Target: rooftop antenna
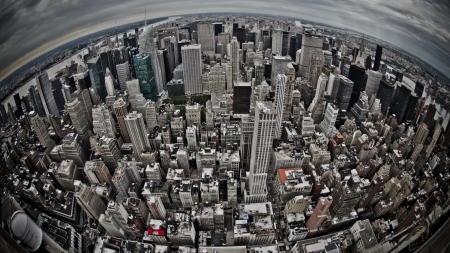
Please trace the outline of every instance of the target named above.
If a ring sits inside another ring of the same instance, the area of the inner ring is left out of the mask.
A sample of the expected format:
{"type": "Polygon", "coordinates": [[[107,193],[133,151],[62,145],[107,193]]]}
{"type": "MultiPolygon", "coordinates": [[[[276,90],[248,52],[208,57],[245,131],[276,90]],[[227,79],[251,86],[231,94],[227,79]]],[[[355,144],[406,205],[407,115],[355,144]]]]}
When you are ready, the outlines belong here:
{"type": "Polygon", "coordinates": [[[145,26],[144,27],[148,26],[147,25],[146,12],[146,6],[144,6],[145,16],[145,26]]]}

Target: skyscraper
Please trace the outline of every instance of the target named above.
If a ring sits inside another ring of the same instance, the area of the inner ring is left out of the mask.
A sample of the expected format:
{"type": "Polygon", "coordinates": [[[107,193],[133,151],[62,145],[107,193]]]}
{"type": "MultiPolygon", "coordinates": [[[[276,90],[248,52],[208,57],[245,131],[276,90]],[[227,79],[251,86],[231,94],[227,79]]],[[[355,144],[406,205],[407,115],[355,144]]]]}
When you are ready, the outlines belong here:
{"type": "Polygon", "coordinates": [[[281,137],[282,129],[282,124],[284,104],[285,92],[287,79],[286,75],[282,74],[278,74],[276,81],[275,88],[275,94],[274,107],[276,115],[276,123],[274,131],[274,138],[279,138],[281,137]]]}
{"type": "Polygon", "coordinates": [[[225,93],[226,89],[226,80],[224,68],[218,64],[214,65],[216,66],[211,67],[209,75],[209,92],[212,93],[221,94],[225,93]]]}
{"type": "Polygon", "coordinates": [[[391,114],[395,114],[398,120],[399,124],[404,122],[404,118],[409,101],[410,93],[411,95],[411,90],[409,90],[407,86],[397,81],[396,86],[397,86],[394,93],[393,98],[391,102],[391,106],[389,112],[391,114]]]}
{"type": "Polygon", "coordinates": [[[25,115],[24,114],[24,113],[22,109],[20,94],[19,93],[15,93],[13,96],[15,103],[17,112],[19,116],[25,115]]]}
{"type": "Polygon", "coordinates": [[[110,138],[115,138],[116,136],[116,132],[115,123],[111,113],[108,108],[105,104],[103,104],[99,106],[95,106],[92,110],[93,124],[93,132],[100,136],[105,135],[110,138]]]}
{"type": "Polygon", "coordinates": [[[31,123],[41,145],[45,146],[49,151],[52,150],[55,145],[55,142],[51,139],[47,126],[42,117],[41,117],[34,111],[33,111],[29,113],[31,123]]]}
{"type": "Polygon", "coordinates": [[[281,55],[282,54],[283,38],[283,31],[279,28],[277,28],[273,30],[272,35],[272,47],[271,45],[272,52],[273,54],[277,54],[281,55]]]}
{"type": "Polygon", "coordinates": [[[78,180],[74,180],[75,191],[75,195],[77,202],[81,207],[84,211],[90,218],[99,219],[100,215],[106,211],[106,206],[96,192],[93,191],[91,187],[90,187],[78,180]]]}
{"type": "Polygon", "coordinates": [[[303,34],[302,39],[300,60],[299,63],[299,74],[302,76],[306,77],[309,67],[310,58],[310,54],[314,51],[322,52],[323,42],[324,41],[323,36],[319,33],[315,31],[314,31],[307,33],[303,34]]]}
{"type": "Polygon", "coordinates": [[[121,90],[123,91],[126,90],[126,81],[130,79],[131,75],[130,74],[129,64],[128,61],[121,64],[116,65],[117,75],[118,82],[121,90]]]}
{"type": "Polygon", "coordinates": [[[349,118],[355,118],[355,121],[357,125],[359,125],[366,120],[367,114],[369,111],[369,102],[368,97],[364,91],[360,93],[360,97],[357,103],[354,104],[351,108],[348,114],[349,118]]]}
{"type": "Polygon", "coordinates": [[[131,141],[129,133],[125,122],[125,118],[128,114],[127,103],[121,98],[120,97],[113,105],[114,111],[116,115],[123,140],[123,142],[127,143],[131,143],[131,141]]]}
{"type": "Polygon", "coordinates": [[[248,191],[245,191],[245,202],[250,203],[263,202],[267,195],[267,189],[266,185],[268,168],[272,150],[272,144],[276,122],[276,112],[272,102],[263,102],[257,101],[255,107],[255,115],[254,128],[252,140],[252,147],[250,165],[250,174],[248,191]]]}
{"type": "Polygon", "coordinates": [[[137,156],[139,160],[140,155],[145,151],[149,151],[150,147],[150,143],[148,137],[147,130],[145,126],[144,121],[142,114],[133,111],[126,116],[124,120],[125,120],[126,125],[131,141],[133,144],[133,149],[137,156]]]}
{"type": "Polygon", "coordinates": [[[192,95],[203,94],[202,77],[202,73],[203,65],[201,57],[201,45],[188,45],[181,48],[182,53],[183,65],[183,72],[185,88],[185,94],[191,93],[192,95]]]}
{"type": "Polygon", "coordinates": [[[365,68],[359,66],[353,63],[350,67],[348,78],[354,83],[348,108],[344,108],[344,109],[349,110],[358,100],[360,96],[361,91],[365,90],[364,75],[365,77],[365,68]]]}
{"type": "Polygon", "coordinates": [[[201,22],[197,24],[198,34],[198,39],[197,43],[201,45],[202,51],[203,53],[208,55],[211,57],[213,57],[215,53],[215,49],[214,26],[210,21],[204,21],[206,22],[201,22]]]}
{"type": "Polygon", "coordinates": [[[97,56],[97,57],[90,59],[87,63],[91,80],[91,82],[95,90],[102,100],[106,99],[107,94],[107,90],[106,90],[104,74],[102,64],[100,60],[100,57],[97,56]]]}
{"type": "Polygon", "coordinates": [[[139,82],[140,89],[145,98],[153,101],[157,101],[158,97],[158,88],[156,84],[155,75],[152,65],[152,60],[149,54],[143,53],[145,54],[134,55],[134,65],[136,76],[139,82]]]}
{"type": "Polygon", "coordinates": [[[90,128],[91,123],[90,123],[88,114],[84,109],[82,103],[76,98],[65,104],[66,111],[69,113],[73,126],[77,131],[77,133],[80,137],[82,139],[86,141],[89,137],[88,133],[90,128]]]}
{"type": "Polygon", "coordinates": [[[370,71],[367,71],[367,80],[366,84],[365,91],[369,99],[373,96],[371,95],[377,95],[379,86],[383,75],[381,74],[383,73],[376,71],[372,70],[368,70],[370,71]]]}
{"type": "Polygon", "coordinates": [[[233,113],[236,114],[248,114],[250,111],[250,101],[252,93],[252,88],[250,83],[246,82],[237,82],[234,84],[233,95],[234,93],[233,100],[233,113]]]}
{"type": "Polygon", "coordinates": [[[422,122],[423,123],[420,123],[416,132],[414,140],[414,145],[424,144],[425,141],[429,133],[429,132],[428,128],[426,124],[422,122]]]}
{"type": "Polygon", "coordinates": [[[354,83],[349,79],[344,76],[340,75],[340,83],[336,98],[336,103],[337,107],[341,110],[346,110],[349,106],[350,98],[351,96],[354,83]]]}
{"type": "Polygon", "coordinates": [[[379,88],[377,94],[377,98],[381,99],[380,100],[381,106],[381,112],[385,115],[387,115],[391,102],[393,95],[395,86],[394,85],[391,81],[385,78],[383,78],[380,82],[379,88]]]}
{"type": "Polygon", "coordinates": [[[289,54],[294,62],[297,62],[298,59],[296,59],[297,51],[301,48],[302,36],[301,34],[296,34],[298,35],[292,36],[290,38],[290,45],[289,54]]]}
{"type": "Polygon", "coordinates": [[[319,199],[313,212],[307,222],[306,225],[310,231],[314,231],[318,229],[327,216],[328,211],[334,199],[330,196],[326,198],[324,197],[323,197],[319,199]]]}
{"type": "Polygon", "coordinates": [[[36,77],[36,81],[39,92],[39,96],[40,96],[43,106],[46,115],[51,115],[60,116],[59,111],[54,98],[53,95],[51,84],[50,84],[47,72],[42,73],[36,77]]]}
{"type": "Polygon", "coordinates": [[[84,112],[88,117],[87,119],[90,121],[86,122],[90,125],[92,125],[92,108],[93,106],[90,93],[88,89],[84,89],[82,90],[78,90],[76,91],[71,94],[71,98],[73,99],[77,98],[81,103],[84,112]]]}
{"type": "Polygon", "coordinates": [[[319,124],[320,129],[324,132],[327,137],[332,137],[333,131],[335,125],[339,110],[333,103],[328,103],[323,121],[319,124]]]}
{"type": "Polygon", "coordinates": [[[240,79],[239,76],[240,69],[239,68],[239,42],[238,42],[236,37],[233,37],[230,43],[231,47],[231,53],[230,58],[231,58],[232,78],[232,84],[227,84],[228,88],[230,88],[230,86],[240,79]]]}

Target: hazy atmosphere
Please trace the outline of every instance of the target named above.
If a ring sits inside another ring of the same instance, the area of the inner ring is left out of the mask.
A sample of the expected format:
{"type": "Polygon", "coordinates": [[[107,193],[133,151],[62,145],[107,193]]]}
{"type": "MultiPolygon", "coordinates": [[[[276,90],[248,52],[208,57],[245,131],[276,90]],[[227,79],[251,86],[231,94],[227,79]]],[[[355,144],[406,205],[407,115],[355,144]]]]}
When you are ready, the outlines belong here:
{"type": "Polygon", "coordinates": [[[355,30],[386,41],[402,48],[427,62],[448,76],[450,72],[450,54],[448,47],[450,40],[450,33],[448,28],[450,24],[448,1],[434,0],[421,1],[407,0],[390,1],[374,0],[314,0],[298,1],[290,0],[268,1],[214,1],[191,0],[179,1],[141,0],[129,1],[106,0],[90,1],[84,0],[62,1],[44,1],[5,0],[0,11],[0,80],[25,63],[53,48],[79,37],[113,26],[115,19],[118,25],[143,20],[144,16],[143,5],[147,6],[147,19],[168,16],[198,13],[223,12],[241,12],[282,15],[355,30]]]}

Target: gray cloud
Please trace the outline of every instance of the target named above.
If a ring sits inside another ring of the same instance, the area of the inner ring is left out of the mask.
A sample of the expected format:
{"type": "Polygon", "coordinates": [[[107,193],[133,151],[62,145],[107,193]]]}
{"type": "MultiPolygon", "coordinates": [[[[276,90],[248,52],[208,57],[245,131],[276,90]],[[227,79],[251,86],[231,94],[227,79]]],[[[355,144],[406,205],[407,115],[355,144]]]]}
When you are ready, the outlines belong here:
{"type": "Polygon", "coordinates": [[[77,37],[113,26],[115,20],[120,24],[143,20],[143,5],[147,6],[147,18],[196,13],[223,12],[242,12],[280,15],[347,28],[370,35],[400,47],[427,62],[450,77],[450,54],[448,47],[450,41],[449,18],[450,9],[448,1],[440,0],[399,0],[395,1],[377,0],[261,0],[230,0],[226,1],[210,0],[180,0],[176,1],[150,0],[78,0],[54,1],[4,0],[0,12],[0,79],[3,79],[8,72],[36,56],[40,53],[77,37]]]}

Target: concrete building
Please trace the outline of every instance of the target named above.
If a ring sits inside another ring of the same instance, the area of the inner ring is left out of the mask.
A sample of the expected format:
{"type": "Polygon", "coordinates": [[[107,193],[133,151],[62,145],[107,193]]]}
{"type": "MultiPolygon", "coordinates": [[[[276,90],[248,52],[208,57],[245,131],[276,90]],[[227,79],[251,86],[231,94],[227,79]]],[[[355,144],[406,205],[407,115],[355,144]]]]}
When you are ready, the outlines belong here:
{"type": "Polygon", "coordinates": [[[43,146],[47,148],[48,151],[50,151],[54,148],[56,144],[55,143],[51,138],[48,130],[47,125],[44,121],[44,118],[40,117],[34,110],[29,113],[31,124],[37,136],[39,141],[43,146]]]}
{"type": "Polygon", "coordinates": [[[319,199],[313,212],[308,220],[306,224],[306,226],[310,231],[314,231],[318,230],[322,223],[327,217],[329,208],[333,202],[333,198],[330,196],[328,197],[323,197],[319,199]]]}
{"type": "Polygon", "coordinates": [[[139,160],[142,153],[150,150],[150,144],[147,131],[142,114],[133,111],[127,115],[124,119],[131,141],[133,144],[133,149],[136,156],[139,160]]]}
{"type": "Polygon", "coordinates": [[[202,72],[203,66],[201,55],[201,45],[188,45],[181,48],[183,63],[183,72],[185,88],[185,92],[186,94],[190,93],[194,95],[203,94],[202,77],[202,72]]]}
{"type": "Polygon", "coordinates": [[[78,203],[85,212],[90,218],[99,219],[101,214],[106,211],[106,206],[97,194],[88,186],[84,184],[80,181],[77,180],[73,182],[75,189],[75,196],[78,203]]]}
{"type": "Polygon", "coordinates": [[[55,99],[53,95],[52,89],[47,72],[46,71],[42,73],[41,73],[35,78],[40,97],[43,105],[44,110],[46,115],[51,115],[60,116],[58,108],[55,99]]]}
{"type": "Polygon", "coordinates": [[[116,136],[116,129],[114,120],[111,113],[105,104],[99,106],[95,106],[92,110],[93,126],[93,132],[100,136],[104,135],[110,138],[115,138],[116,136]]]}

